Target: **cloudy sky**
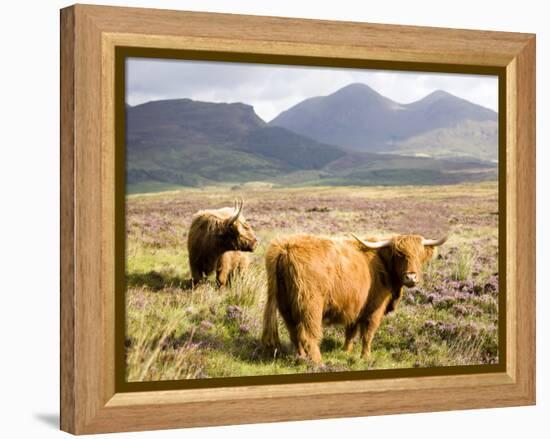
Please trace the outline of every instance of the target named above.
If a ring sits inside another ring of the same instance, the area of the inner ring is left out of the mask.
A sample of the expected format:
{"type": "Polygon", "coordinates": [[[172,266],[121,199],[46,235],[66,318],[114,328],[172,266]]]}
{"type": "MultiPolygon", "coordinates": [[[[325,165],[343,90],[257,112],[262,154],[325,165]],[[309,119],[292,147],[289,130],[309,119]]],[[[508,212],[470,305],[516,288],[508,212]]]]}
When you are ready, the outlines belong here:
{"type": "Polygon", "coordinates": [[[439,74],[357,69],[267,65],[235,63],[129,58],[126,65],[127,103],[135,105],[153,100],[183,98],[213,102],[242,102],[252,105],[259,116],[266,121],[270,121],[281,112],[303,100],[310,97],[330,94],[342,87],[355,82],[365,83],[383,95],[400,103],[409,103],[417,100],[436,90],[442,90],[496,111],[498,107],[498,78],[494,76],[453,74],[439,74]]]}

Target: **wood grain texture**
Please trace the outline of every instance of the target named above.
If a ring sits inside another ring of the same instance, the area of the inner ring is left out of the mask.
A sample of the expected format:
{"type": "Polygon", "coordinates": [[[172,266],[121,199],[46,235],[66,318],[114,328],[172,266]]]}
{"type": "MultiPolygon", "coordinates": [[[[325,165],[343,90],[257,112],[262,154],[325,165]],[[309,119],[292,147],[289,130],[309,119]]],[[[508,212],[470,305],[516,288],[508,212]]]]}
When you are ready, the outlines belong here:
{"type": "Polygon", "coordinates": [[[76,5],[61,12],[61,183],[61,383],[61,428],[74,434],[352,416],[533,404],[535,397],[535,122],[534,35],[262,17],[76,5]],[[485,66],[506,69],[506,93],[507,295],[507,371],[503,373],[320,383],[251,386],[247,387],[124,393],[114,393],[114,213],[115,209],[114,184],[114,52],[116,46],[143,47],[319,57],[375,60],[397,63],[485,66]]]}
{"type": "MultiPolygon", "coordinates": [[[[506,226],[506,275],[507,291],[513,291],[517,283],[516,245],[517,241],[517,231],[515,218],[517,218],[517,150],[517,122],[516,118],[517,108],[517,80],[516,61],[514,60],[506,67],[506,118],[507,122],[506,131],[506,204],[507,214],[505,228],[506,226]]],[[[506,336],[507,372],[512,378],[516,379],[517,364],[516,362],[517,336],[517,294],[506,294],[506,306],[507,314],[506,318],[507,332],[506,336]]],[[[499,190],[503,188],[501,183],[499,190]]]]}
{"type": "Polygon", "coordinates": [[[135,36],[142,35],[154,35],[161,39],[173,37],[204,38],[218,42],[226,41],[240,43],[232,46],[231,51],[241,50],[240,45],[258,42],[262,46],[257,49],[260,53],[270,53],[281,48],[303,47],[326,56],[326,50],[341,57],[361,58],[405,61],[506,66],[523,45],[526,38],[525,34],[409,26],[403,26],[274,17],[264,17],[230,14],[219,14],[162,10],[78,5],[103,31],[135,36]]]}
{"type": "Polygon", "coordinates": [[[60,238],[60,265],[61,269],[60,300],[60,341],[61,345],[60,354],[60,418],[61,428],[66,431],[75,431],[75,425],[75,312],[74,263],[75,259],[74,200],[75,193],[74,180],[74,155],[75,139],[74,124],[75,120],[74,93],[74,81],[75,65],[74,52],[75,38],[73,9],[66,9],[61,12],[61,24],[60,81],[60,155],[61,159],[60,168],[60,219],[61,223],[60,238]]]}
{"type": "MultiPolygon", "coordinates": [[[[350,395],[375,391],[380,392],[396,390],[441,389],[460,387],[464,385],[475,386],[479,388],[513,383],[512,379],[504,373],[492,373],[455,376],[449,381],[449,376],[389,379],[323,383],[291,384],[284,384],[264,386],[235,387],[231,389],[231,399],[235,400],[292,397],[297,394],[301,396],[336,395],[343,393],[350,395]]],[[[182,404],[196,402],[204,402],[223,401],[227,396],[228,388],[206,388],[192,391],[180,390],[147,392],[117,393],[108,403],[108,407],[119,407],[135,405],[148,405],[161,403],[182,404]]]]}
{"type": "Polygon", "coordinates": [[[98,413],[98,417],[82,432],[89,433],[96,432],[125,431],[235,424],[312,419],[325,419],[341,417],[354,417],[398,413],[407,413],[509,406],[530,404],[530,400],[522,398],[517,392],[503,391],[503,386],[488,386],[473,388],[433,388],[421,390],[405,390],[377,391],[347,394],[345,393],[299,396],[298,388],[293,396],[234,400],[229,395],[233,390],[227,390],[226,398],[222,400],[179,404],[172,404],[163,401],[156,404],[132,405],[108,407],[98,413]]]}
{"type": "Polygon", "coordinates": [[[115,135],[114,81],[114,67],[115,54],[114,46],[102,43],[101,66],[101,110],[100,114],[102,127],[101,140],[101,239],[102,256],[101,281],[103,321],[103,332],[102,337],[104,354],[103,359],[103,402],[106,403],[115,392],[115,261],[115,252],[113,243],[115,242],[115,226],[113,221],[115,214],[115,149],[112,143],[115,135]]]}
{"type": "Polygon", "coordinates": [[[536,294],[536,278],[535,274],[536,260],[536,113],[536,58],[535,39],[530,38],[515,59],[516,97],[515,129],[516,169],[516,216],[512,220],[515,224],[517,239],[513,259],[516,264],[516,284],[512,286],[516,296],[517,316],[516,338],[517,342],[516,361],[517,381],[523,386],[525,394],[535,401],[535,360],[536,314],[535,310],[536,294]]]}

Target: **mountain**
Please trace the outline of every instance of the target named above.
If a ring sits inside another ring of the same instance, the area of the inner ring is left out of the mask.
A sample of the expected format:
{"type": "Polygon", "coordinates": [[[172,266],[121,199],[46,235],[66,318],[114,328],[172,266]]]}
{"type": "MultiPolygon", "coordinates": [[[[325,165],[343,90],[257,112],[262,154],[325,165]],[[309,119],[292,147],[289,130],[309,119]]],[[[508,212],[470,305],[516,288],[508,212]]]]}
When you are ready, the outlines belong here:
{"type": "Polygon", "coordinates": [[[362,84],[352,84],[327,97],[318,97],[306,100],[284,113],[268,124],[255,113],[252,106],[242,103],[212,103],[186,99],[164,100],[126,107],[126,157],[127,187],[129,193],[159,191],[186,186],[195,187],[216,184],[238,184],[255,181],[287,185],[351,185],[444,184],[495,179],[497,170],[495,163],[497,138],[495,113],[443,92],[436,92],[413,104],[403,105],[394,102],[362,84]],[[303,131],[313,131],[306,136],[303,131]]]}
{"type": "Polygon", "coordinates": [[[195,101],[188,99],[175,99],[150,102],[127,109],[127,133],[129,142],[135,140],[133,136],[137,136],[142,140],[154,132],[154,137],[148,140],[158,141],[159,134],[163,139],[171,139],[184,138],[187,144],[201,144],[217,142],[231,142],[245,134],[251,130],[266,126],[265,122],[257,116],[251,106],[240,103],[214,103],[195,101]]]}
{"type": "Polygon", "coordinates": [[[380,94],[365,84],[354,83],[342,88],[327,96],[310,98],[297,104],[279,115],[270,122],[270,126],[279,126],[321,142],[336,145],[349,150],[372,152],[399,152],[405,150],[409,152],[428,154],[427,150],[433,150],[433,137],[450,140],[438,146],[443,150],[450,150],[450,157],[465,153],[469,157],[497,159],[497,149],[498,116],[496,112],[472,103],[443,91],[436,91],[418,101],[408,104],[400,104],[380,94]],[[458,127],[466,125],[470,137],[474,131],[488,134],[477,138],[477,144],[460,148],[459,154],[455,150],[458,127]],[[434,134],[429,139],[432,143],[426,148],[422,145],[420,136],[430,132],[434,134]],[[410,138],[417,138],[417,143],[405,143],[410,138]],[[481,155],[476,154],[477,148],[484,150],[481,155]],[[441,130],[455,130],[447,134],[441,130]],[[415,144],[417,149],[411,148],[415,144]]]}
{"type": "Polygon", "coordinates": [[[321,143],[292,132],[282,127],[271,127],[258,117],[251,106],[240,103],[214,103],[194,101],[189,99],[177,99],[151,102],[127,108],[126,154],[127,172],[127,182],[130,187],[146,187],[151,184],[159,187],[178,186],[194,186],[214,183],[272,179],[281,174],[302,170],[312,170],[319,169],[344,155],[344,151],[338,147],[321,143]]]}

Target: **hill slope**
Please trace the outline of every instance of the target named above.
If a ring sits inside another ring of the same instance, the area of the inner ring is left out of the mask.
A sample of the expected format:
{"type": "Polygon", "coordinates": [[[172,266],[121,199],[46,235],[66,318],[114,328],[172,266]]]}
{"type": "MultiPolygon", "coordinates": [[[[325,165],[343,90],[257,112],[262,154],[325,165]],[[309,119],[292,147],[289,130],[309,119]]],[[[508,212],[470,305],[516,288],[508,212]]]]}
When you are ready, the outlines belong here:
{"type": "Polygon", "coordinates": [[[306,169],[318,169],[346,154],[340,148],[324,144],[302,136],[280,127],[271,127],[258,117],[251,106],[239,103],[225,104],[198,102],[187,99],[152,102],[127,108],[127,184],[142,187],[149,182],[159,182],[168,185],[193,186],[217,182],[238,182],[257,179],[271,179],[281,174],[306,169]]]}

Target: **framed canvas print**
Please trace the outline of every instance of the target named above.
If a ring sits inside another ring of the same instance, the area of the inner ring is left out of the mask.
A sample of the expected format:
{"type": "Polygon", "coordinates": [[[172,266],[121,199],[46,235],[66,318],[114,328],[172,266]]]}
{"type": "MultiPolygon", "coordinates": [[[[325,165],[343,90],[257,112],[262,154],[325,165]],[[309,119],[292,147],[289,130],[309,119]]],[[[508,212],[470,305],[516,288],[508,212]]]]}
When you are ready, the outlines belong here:
{"type": "Polygon", "coordinates": [[[78,5],[61,10],[61,429],[75,434],[535,404],[535,36],[524,34],[78,5]]]}

